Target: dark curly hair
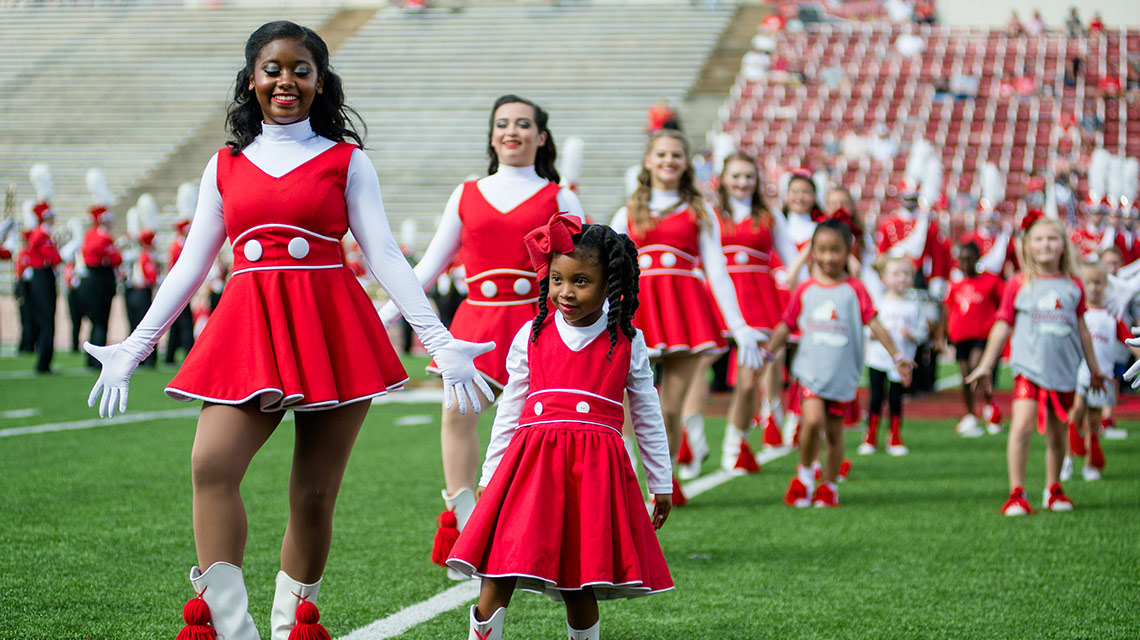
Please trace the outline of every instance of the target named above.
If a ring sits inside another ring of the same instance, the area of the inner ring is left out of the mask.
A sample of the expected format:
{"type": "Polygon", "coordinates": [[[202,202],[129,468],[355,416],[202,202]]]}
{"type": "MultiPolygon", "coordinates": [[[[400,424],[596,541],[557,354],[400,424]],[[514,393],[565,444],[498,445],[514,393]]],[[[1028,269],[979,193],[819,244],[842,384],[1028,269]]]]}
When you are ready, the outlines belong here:
{"type": "Polygon", "coordinates": [[[535,169],[538,175],[557,185],[560,181],[560,176],[555,167],[557,154],[554,138],[547,125],[549,118],[549,114],[535,103],[531,101],[513,94],[508,94],[500,97],[496,100],[491,110],[489,121],[487,152],[489,159],[488,175],[493,174],[499,169],[499,159],[491,143],[494,127],[496,110],[505,104],[518,103],[529,105],[535,112],[535,123],[540,134],[545,132],[547,136],[545,144],[536,150],[535,169]]]}
{"type": "MultiPolygon", "coordinates": [[[[609,312],[607,320],[607,329],[610,340],[610,348],[606,356],[609,360],[618,339],[618,330],[631,340],[636,334],[632,321],[639,304],[638,299],[640,271],[637,260],[637,248],[629,237],[619,234],[606,225],[584,224],[581,232],[571,237],[575,248],[571,253],[579,259],[590,260],[602,267],[607,283],[606,297],[609,303],[609,312]]],[[[549,277],[539,283],[540,292],[538,304],[538,313],[532,325],[531,341],[536,341],[548,313],[549,277]]]]}
{"type": "Polygon", "coordinates": [[[322,91],[316,95],[310,108],[309,119],[314,132],[330,140],[342,142],[348,138],[363,148],[362,136],[355,131],[354,120],[366,132],[366,127],[356,111],[346,105],[341,79],[330,67],[328,47],[318,34],[311,29],[284,20],[266,23],[251,34],[245,46],[245,66],[238,72],[234,89],[234,97],[227,110],[226,128],[234,139],[227,141],[231,154],[237,155],[262,132],[263,114],[255,93],[249,86],[257,58],[262,49],[271,42],[282,39],[298,40],[313,57],[323,86],[322,91]]]}

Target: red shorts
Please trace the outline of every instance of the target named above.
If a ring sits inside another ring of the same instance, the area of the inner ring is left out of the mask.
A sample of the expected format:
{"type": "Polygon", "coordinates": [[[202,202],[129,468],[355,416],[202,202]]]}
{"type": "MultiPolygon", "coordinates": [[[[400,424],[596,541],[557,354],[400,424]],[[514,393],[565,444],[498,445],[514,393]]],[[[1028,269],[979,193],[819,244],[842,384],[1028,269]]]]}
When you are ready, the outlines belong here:
{"type": "Polygon", "coordinates": [[[824,403],[825,413],[826,415],[838,417],[845,417],[847,413],[847,406],[851,403],[848,402],[819,398],[812,390],[801,384],[799,386],[801,392],[800,397],[801,401],[816,398],[820,399],[824,403]]]}
{"type": "Polygon", "coordinates": [[[1052,409],[1057,418],[1063,423],[1068,422],[1068,412],[1074,401],[1075,391],[1059,391],[1043,388],[1022,375],[1017,375],[1014,379],[1014,400],[1033,400],[1037,402],[1037,428],[1039,433],[1045,433],[1048,410],[1052,409]]]}

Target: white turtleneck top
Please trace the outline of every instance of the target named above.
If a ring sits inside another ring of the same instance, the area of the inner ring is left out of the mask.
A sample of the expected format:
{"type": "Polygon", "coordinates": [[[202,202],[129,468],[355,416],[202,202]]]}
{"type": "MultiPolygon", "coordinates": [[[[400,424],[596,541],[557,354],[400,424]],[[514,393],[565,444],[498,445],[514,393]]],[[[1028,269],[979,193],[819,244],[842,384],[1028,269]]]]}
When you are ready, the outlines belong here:
{"type": "MultiPolygon", "coordinates": [[[[462,221],[459,215],[459,205],[464,187],[461,183],[453,191],[446,204],[436,232],[414,270],[421,285],[425,288],[434,284],[449,266],[461,248],[462,221]]],[[[534,166],[514,167],[500,164],[496,173],[480,179],[475,183],[483,197],[494,207],[500,211],[510,211],[533,196],[550,182],[537,174],[534,166]]],[[[585,217],[581,204],[576,195],[567,187],[561,187],[557,196],[559,211],[575,216],[584,221],[585,217]]],[[[397,310],[390,305],[385,305],[381,310],[381,318],[386,325],[398,317],[397,310]]]]}
{"type": "MultiPolygon", "coordinates": [[[[375,169],[368,157],[358,148],[350,156],[345,192],[348,226],[361,248],[370,271],[403,313],[429,351],[451,339],[433,311],[391,232],[382,201],[380,186],[375,169]]],[[[217,187],[217,154],[208,163],[203,173],[193,222],[180,257],[165,279],[144,319],[124,344],[130,346],[152,348],[205,280],[226,237],[221,194],[217,187]]],[[[255,165],[270,176],[280,177],[334,146],[334,142],[315,134],[307,120],[288,125],[262,125],[262,133],[241,152],[255,165]]]]}
{"type": "MultiPolygon", "coordinates": [[[[720,226],[716,216],[709,214],[708,223],[700,227],[698,242],[700,253],[701,265],[714,296],[715,300],[730,331],[736,332],[747,327],[742,317],[736,295],[736,291],[728,272],[721,242],[720,226]]],[[[648,205],[652,217],[657,218],[663,213],[675,211],[682,204],[679,192],[675,190],[664,190],[652,189],[648,205]]],[[[614,216],[610,225],[617,233],[628,235],[629,231],[626,207],[621,207],[614,216]]]]}
{"type": "MultiPolygon", "coordinates": [[[[626,388],[631,420],[645,470],[649,492],[655,494],[670,494],[672,490],[672,474],[671,459],[658,395],[653,383],[653,374],[646,344],[639,329],[631,344],[631,359],[626,388]]],[[[518,332],[512,342],[507,356],[508,382],[499,401],[479,485],[487,486],[518,426],[529,392],[529,344],[532,322],[527,322],[518,332]]],[[[572,351],[580,351],[606,331],[607,315],[606,311],[592,324],[585,327],[572,326],[554,309],[554,325],[565,343],[572,351]]]]}

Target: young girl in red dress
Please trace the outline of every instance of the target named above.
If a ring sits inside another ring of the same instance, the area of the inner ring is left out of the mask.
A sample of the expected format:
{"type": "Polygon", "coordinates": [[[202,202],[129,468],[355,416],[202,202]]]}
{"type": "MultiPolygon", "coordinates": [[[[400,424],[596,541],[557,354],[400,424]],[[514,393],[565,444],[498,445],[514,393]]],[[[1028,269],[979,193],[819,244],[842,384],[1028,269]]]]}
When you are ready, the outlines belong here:
{"type": "MultiPolygon", "coordinates": [[[[638,248],[640,270],[640,305],[633,324],[643,331],[650,353],[661,361],[661,402],[672,455],[676,457],[682,439],[682,409],[686,394],[699,370],[703,355],[728,349],[713,309],[714,298],[737,346],[738,363],[756,371],[761,365],[757,343],[760,334],[747,325],[739,309],[735,288],[726,268],[717,218],[709,212],[695,184],[687,139],[678,131],[665,129],[648,138],[636,189],[627,206],[618,211],[610,225],[619,233],[628,235],[638,248]],[[694,270],[703,269],[709,286],[702,283],[694,270]]],[[[684,505],[684,498],[675,482],[675,504],[684,505]]]]}
{"type": "Polygon", "coordinates": [[[398,304],[444,372],[445,394],[481,409],[474,389],[480,381],[471,360],[485,349],[453,339],[434,314],[388,227],[375,168],[357,145],[361,140],[351,126],[340,79],[330,68],[327,46],[313,30],[285,21],[265,23],[250,36],[227,120],[233,139],[211,159],[204,171],[193,225],[181,254],[139,325],[121,345],[84,347],[104,365],[89,399],[105,417],[126,409],[129,379],[203,282],[222,244],[228,239],[234,248],[234,271],[215,313],[165,392],[179,401],[203,400],[191,455],[194,535],[199,564],[189,574],[197,596],[183,610],[193,637],[256,640],[259,636],[250,615],[242,568],[248,525],[239,487],[252,458],[276,429],[288,409],[294,409],[296,444],[289,484],[289,513],[270,621],[273,640],[315,632],[315,602],[330,548],[335,501],[354,442],[373,398],[401,386],[407,377],[366,294],[345,263],[339,240],[350,230],[358,240],[378,281],[398,304]]]}
{"type": "MultiPolygon", "coordinates": [[[[535,103],[515,95],[503,95],[492,106],[488,135],[489,176],[458,185],[449,199],[437,231],[414,271],[424,287],[433,286],[458,255],[466,270],[467,298],[459,305],[449,329],[459,338],[475,342],[495,341],[496,349],[479,357],[474,364],[493,390],[482,400],[489,405],[508,382],[506,363],[511,339],[524,323],[534,318],[539,297],[534,285],[534,275],[523,244],[523,236],[546,223],[554,214],[562,211],[584,220],[579,200],[569,188],[559,186],[554,138],[547,126],[549,115],[535,103]]],[[[456,534],[462,530],[475,504],[474,492],[479,466],[478,416],[445,408],[442,418],[441,447],[445,484],[443,497],[447,511],[442,514],[431,559],[442,565],[456,534]]],[[[386,325],[397,319],[397,309],[391,303],[380,311],[386,325]]],[[[448,571],[454,580],[462,577],[454,571],[448,571]]]]}
{"type": "Polygon", "coordinates": [[[1043,508],[1052,511],[1072,511],[1073,504],[1063,491],[1059,480],[1066,448],[1068,411],[1073,402],[1082,353],[1090,370],[1089,389],[1102,389],[1105,381],[1093,349],[1092,339],[1083,319],[1086,309],[1085,293],[1076,272],[1073,247],[1061,222],[1038,213],[1028,215],[1023,222],[1024,234],[1021,240],[1021,272],[1015,275],[1005,287],[996,321],[991,330],[980,362],[964,383],[976,383],[983,392],[992,388],[992,371],[1007,339],[1012,335],[1009,360],[1014,376],[1014,392],[1007,455],[1010,495],[1001,511],[1003,515],[1018,516],[1032,513],[1024,488],[1029,443],[1035,427],[1046,436],[1046,486],[1043,496],[1043,508]]]}
{"type": "Polygon", "coordinates": [[[507,607],[516,588],[542,593],[566,604],[570,640],[597,640],[599,634],[598,600],[638,597],[670,589],[674,585],[654,532],[664,524],[671,507],[670,455],[644,336],[631,324],[638,307],[637,250],[629,239],[602,225],[580,225],[575,217],[559,216],[527,237],[527,247],[539,279],[540,304],[537,317],[524,325],[513,339],[507,361],[509,379],[498,408],[480,482],[480,498],[447,563],[452,568],[483,579],[478,603],[470,608],[469,640],[499,640],[507,607]],[[639,484],[622,440],[623,397],[628,397],[630,414],[654,502],[652,521],[646,511],[639,484]]]}

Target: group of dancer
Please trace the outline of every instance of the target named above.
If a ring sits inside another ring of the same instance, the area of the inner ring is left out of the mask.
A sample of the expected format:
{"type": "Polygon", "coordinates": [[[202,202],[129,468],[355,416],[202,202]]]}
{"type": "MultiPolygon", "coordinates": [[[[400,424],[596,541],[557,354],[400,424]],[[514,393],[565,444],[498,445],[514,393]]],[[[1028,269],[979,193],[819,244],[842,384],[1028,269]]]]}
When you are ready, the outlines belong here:
{"type": "MultiPolygon", "coordinates": [[[[192,451],[193,517],[198,564],[189,572],[196,595],[185,607],[186,635],[213,632],[226,640],[257,639],[242,574],[247,519],[238,488],[252,458],[291,408],[295,413],[295,450],[289,488],[289,509],[270,620],[274,640],[322,637],[315,604],[330,547],[334,505],[349,455],[373,398],[399,388],[408,378],[383,329],[401,315],[416,330],[445,386],[441,441],[445,487],[433,557],[457,577],[482,579],[479,600],[469,611],[468,638],[499,639],[514,590],[532,590],[566,604],[569,639],[599,638],[598,600],[642,596],[672,589],[673,582],[655,533],[684,498],[674,477],[687,423],[684,400],[713,356],[735,348],[736,385],[729,413],[725,455],[736,466],[760,409],[758,390],[782,388],[785,353],[793,383],[787,407],[798,407],[800,462],[786,496],[790,505],[837,507],[845,418],[851,413],[866,353],[882,379],[906,386],[912,378],[914,347],[926,329],[904,294],[916,268],[929,270],[929,244],[906,239],[938,232],[924,214],[907,211],[896,245],[881,267],[885,295],[876,302],[863,282],[870,243],[845,202],[824,214],[817,205],[816,186],[807,175],[792,175],[781,210],[766,207],[753,158],[739,153],[725,162],[720,201],[711,207],[695,186],[688,142],[675,130],[649,136],[636,190],[608,224],[591,224],[572,190],[559,186],[554,138],[546,111],[522,97],[505,95],[492,105],[488,136],[489,176],[458,185],[448,201],[437,234],[413,272],[391,235],[375,170],[366,156],[324,42],[309,28],[273,21],[251,34],[227,119],[232,140],[210,160],[202,176],[193,223],[181,254],[137,327],[120,345],[85,347],[103,366],[89,400],[105,417],[126,410],[129,379],[200,287],[225,239],[233,245],[234,270],[213,316],[166,392],[175,399],[203,401],[192,451]],[[457,259],[464,263],[469,294],[445,329],[422,291],[457,259]],[[350,230],[391,302],[378,315],[346,262],[339,240],[350,230]],[[497,401],[498,407],[481,470],[476,414],[497,401]],[[653,507],[647,509],[632,459],[637,445],[653,507]],[[828,445],[820,483],[814,476],[825,441],[828,445]],[[864,326],[883,353],[871,357],[864,326]]],[[[1088,359],[1091,391],[1103,380],[1084,319],[1087,304],[1059,222],[1035,217],[1020,241],[1024,270],[1006,288],[983,354],[967,379],[986,391],[1002,345],[1016,323],[1010,360],[1017,378],[1010,449],[1010,480],[1022,488],[1028,437],[1039,415],[1049,432],[1048,506],[1058,510],[1065,393],[1074,389],[1081,354],[1088,359]]],[[[769,415],[784,402],[779,392],[767,391],[769,415]]],[[[887,385],[893,409],[899,388],[887,385]]]]}

